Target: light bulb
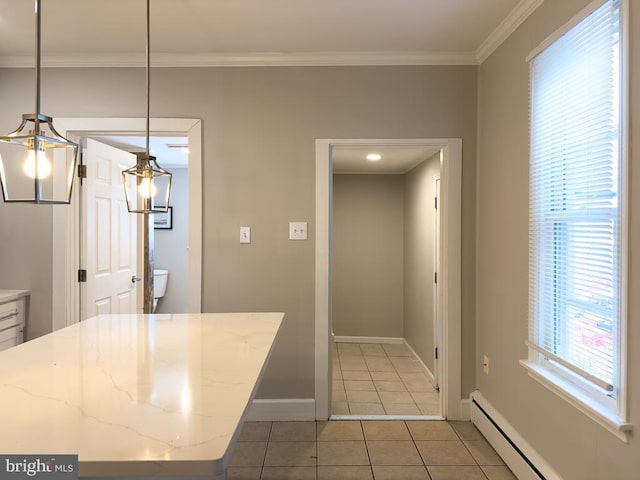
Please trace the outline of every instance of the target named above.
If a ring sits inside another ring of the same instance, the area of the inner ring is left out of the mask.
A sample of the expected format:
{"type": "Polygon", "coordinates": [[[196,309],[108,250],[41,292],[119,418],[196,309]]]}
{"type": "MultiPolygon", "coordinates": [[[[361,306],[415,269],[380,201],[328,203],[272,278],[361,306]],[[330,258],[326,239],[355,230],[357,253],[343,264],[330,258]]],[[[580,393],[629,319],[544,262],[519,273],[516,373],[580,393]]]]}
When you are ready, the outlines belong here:
{"type": "Polygon", "coordinates": [[[138,186],[139,196],[145,199],[148,199],[156,195],[157,191],[156,186],[152,183],[150,178],[142,178],[138,186]]]}
{"type": "Polygon", "coordinates": [[[34,149],[28,149],[27,156],[23,165],[23,170],[26,175],[32,179],[36,179],[36,156],[37,158],[37,179],[43,179],[48,177],[51,172],[51,164],[46,156],[45,152],[40,150],[36,153],[34,149]]]}
{"type": "Polygon", "coordinates": [[[366,159],[370,161],[378,161],[382,159],[382,155],[381,155],[377,153],[371,153],[367,155],[366,154],[366,159]]]}

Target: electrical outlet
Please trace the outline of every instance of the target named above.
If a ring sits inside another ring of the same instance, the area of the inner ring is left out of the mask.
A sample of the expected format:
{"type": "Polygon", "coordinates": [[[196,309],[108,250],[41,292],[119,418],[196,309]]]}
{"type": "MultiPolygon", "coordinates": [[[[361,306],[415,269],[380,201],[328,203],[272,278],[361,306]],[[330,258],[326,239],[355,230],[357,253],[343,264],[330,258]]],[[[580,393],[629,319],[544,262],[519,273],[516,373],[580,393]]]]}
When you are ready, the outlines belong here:
{"type": "Polygon", "coordinates": [[[483,358],[483,371],[487,376],[489,373],[489,359],[487,355],[484,355],[483,358]]]}

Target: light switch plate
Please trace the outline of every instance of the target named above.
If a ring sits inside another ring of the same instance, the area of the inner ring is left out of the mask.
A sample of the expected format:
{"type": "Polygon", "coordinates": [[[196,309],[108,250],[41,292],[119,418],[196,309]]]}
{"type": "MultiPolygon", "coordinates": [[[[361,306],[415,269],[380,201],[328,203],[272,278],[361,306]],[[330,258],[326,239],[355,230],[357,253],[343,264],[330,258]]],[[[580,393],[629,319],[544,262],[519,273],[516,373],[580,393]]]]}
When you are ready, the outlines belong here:
{"type": "Polygon", "coordinates": [[[240,227],[240,243],[243,244],[247,244],[251,243],[251,228],[247,226],[243,226],[245,227],[240,227]]]}
{"type": "Polygon", "coordinates": [[[289,222],[289,240],[307,240],[307,222],[289,222]]]}

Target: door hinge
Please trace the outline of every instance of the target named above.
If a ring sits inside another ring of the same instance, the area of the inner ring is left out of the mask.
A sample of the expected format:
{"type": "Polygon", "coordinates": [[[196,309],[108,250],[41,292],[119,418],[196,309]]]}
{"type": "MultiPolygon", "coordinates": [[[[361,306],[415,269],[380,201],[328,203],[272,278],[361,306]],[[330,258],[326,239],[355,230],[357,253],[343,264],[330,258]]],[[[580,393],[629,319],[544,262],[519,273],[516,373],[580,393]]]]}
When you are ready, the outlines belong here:
{"type": "Polygon", "coordinates": [[[436,210],[438,207],[438,197],[434,197],[434,206],[436,210]]]}
{"type": "Polygon", "coordinates": [[[437,284],[438,282],[438,276],[437,272],[434,272],[434,283],[437,284]]]}
{"type": "Polygon", "coordinates": [[[84,179],[87,178],[87,172],[86,165],[82,164],[79,164],[77,168],[78,168],[78,178],[84,179]]]}
{"type": "Polygon", "coordinates": [[[87,271],[84,269],[79,269],[78,272],[78,282],[82,283],[87,281],[87,271]]]}
{"type": "Polygon", "coordinates": [[[435,347],[435,358],[437,361],[438,357],[438,349],[439,348],[435,347]]]}

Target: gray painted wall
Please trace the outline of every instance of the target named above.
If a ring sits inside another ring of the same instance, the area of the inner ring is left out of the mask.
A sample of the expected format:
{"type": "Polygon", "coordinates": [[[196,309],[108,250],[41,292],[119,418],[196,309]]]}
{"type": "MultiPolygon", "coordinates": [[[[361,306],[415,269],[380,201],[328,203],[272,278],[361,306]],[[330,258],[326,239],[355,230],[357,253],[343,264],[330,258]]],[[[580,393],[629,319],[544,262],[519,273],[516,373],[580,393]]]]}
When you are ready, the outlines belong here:
{"type": "MultiPolygon", "coordinates": [[[[477,107],[477,66],[408,67],[157,68],[152,71],[151,116],[203,118],[204,157],[203,172],[203,311],[285,311],[286,317],[258,395],[262,398],[309,398],[314,396],[314,287],[315,138],[434,138],[459,137],[463,138],[462,261],[462,392],[465,397],[475,388],[475,218],[477,107]],[[310,241],[288,241],[288,221],[309,221],[310,241]],[[252,245],[238,244],[238,226],[252,226],[252,245]]],[[[60,69],[45,68],[42,77],[42,112],[57,117],[140,117],[144,115],[144,69],[132,68],[60,69]]],[[[3,244],[0,250],[0,277],[6,285],[37,289],[37,313],[32,319],[37,335],[50,331],[51,275],[51,220],[47,208],[38,211],[3,204],[0,208],[3,244]],[[21,224],[33,217],[36,228],[21,224]]],[[[33,69],[0,69],[0,132],[14,130],[23,113],[33,110],[33,69]]]]}
{"type": "Polygon", "coordinates": [[[404,337],[432,373],[434,373],[434,307],[433,282],[435,269],[434,264],[434,231],[435,211],[434,207],[435,187],[434,179],[439,176],[440,162],[438,153],[404,175],[404,337]]]}
{"type": "Polygon", "coordinates": [[[332,283],[332,319],[335,336],[403,337],[403,175],[335,174],[333,178],[332,283]]]}
{"type": "Polygon", "coordinates": [[[52,208],[64,208],[51,206],[22,204],[5,204],[0,198],[0,289],[26,289],[31,291],[29,310],[29,322],[26,328],[26,339],[35,338],[51,331],[52,289],[52,255],[56,253],[52,251],[52,208]]]}
{"type": "Polygon", "coordinates": [[[640,128],[637,120],[640,116],[640,4],[631,1],[630,104],[632,118],[630,171],[631,179],[629,244],[631,251],[629,270],[628,340],[629,404],[630,419],[636,430],[627,445],[529,377],[518,361],[528,357],[524,342],[527,337],[528,283],[528,70],[525,58],[531,50],[588,4],[589,0],[544,2],[532,15],[479,69],[479,127],[477,269],[477,357],[475,361],[478,387],[485,397],[551,465],[564,480],[638,479],[640,442],[637,430],[640,426],[640,369],[636,368],[640,363],[640,324],[640,298],[639,294],[640,257],[634,250],[640,243],[640,176],[640,128]],[[482,374],[482,354],[490,356],[490,375],[482,374]]]}
{"type": "Polygon", "coordinates": [[[173,208],[173,229],[156,229],[154,233],[155,251],[155,267],[169,270],[168,282],[165,297],[159,300],[157,313],[186,313],[188,309],[188,204],[188,169],[182,168],[172,168],[168,169],[172,174],[172,183],[170,204],[173,208]]]}

